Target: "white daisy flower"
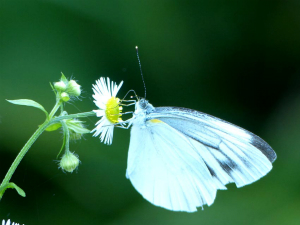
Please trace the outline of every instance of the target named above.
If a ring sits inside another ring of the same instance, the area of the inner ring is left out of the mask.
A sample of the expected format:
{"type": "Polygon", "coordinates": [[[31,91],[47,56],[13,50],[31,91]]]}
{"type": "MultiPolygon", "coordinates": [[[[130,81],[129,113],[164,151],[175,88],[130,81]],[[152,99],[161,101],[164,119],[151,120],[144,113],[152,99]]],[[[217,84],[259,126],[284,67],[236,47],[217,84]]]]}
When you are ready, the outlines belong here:
{"type": "MultiPolygon", "coordinates": [[[[2,220],[2,225],[13,225],[19,225],[19,223],[14,223],[14,222],[11,224],[10,222],[10,218],[5,224],[5,220],[2,220]]],[[[24,224],[23,223],[23,225],[24,225],[24,224]]]]}
{"type": "Polygon", "coordinates": [[[94,93],[93,98],[94,98],[94,102],[99,109],[97,110],[93,110],[97,115],[97,117],[103,117],[96,123],[96,127],[90,132],[95,132],[92,136],[96,136],[100,135],[101,142],[109,145],[112,143],[114,126],[117,123],[122,122],[121,116],[122,108],[119,104],[120,100],[119,98],[116,98],[116,96],[123,83],[123,80],[118,86],[115,82],[110,82],[110,79],[104,80],[106,79],[102,77],[96,81],[96,85],[93,85],[93,89],[94,93]]]}

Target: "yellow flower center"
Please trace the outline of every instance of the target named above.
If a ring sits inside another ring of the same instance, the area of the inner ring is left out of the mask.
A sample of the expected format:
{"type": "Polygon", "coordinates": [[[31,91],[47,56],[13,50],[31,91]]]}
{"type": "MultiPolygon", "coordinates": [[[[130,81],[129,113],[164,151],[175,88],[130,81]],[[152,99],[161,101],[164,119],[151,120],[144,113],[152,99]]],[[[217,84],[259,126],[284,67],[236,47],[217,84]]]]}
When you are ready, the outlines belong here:
{"type": "Polygon", "coordinates": [[[122,107],[119,106],[119,98],[112,97],[107,101],[106,106],[106,111],[105,109],[106,118],[112,123],[118,123],[120,118],[121,118],[122,107]]]}

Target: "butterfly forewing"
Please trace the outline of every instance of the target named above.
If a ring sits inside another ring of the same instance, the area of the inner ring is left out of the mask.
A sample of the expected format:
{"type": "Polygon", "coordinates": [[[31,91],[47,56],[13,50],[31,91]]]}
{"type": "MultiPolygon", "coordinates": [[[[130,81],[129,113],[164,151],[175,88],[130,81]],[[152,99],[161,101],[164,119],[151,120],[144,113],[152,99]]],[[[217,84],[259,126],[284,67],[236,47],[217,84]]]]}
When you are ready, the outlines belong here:
{"type": "Polygon", "coordinates": [[[150,114],[148,119],[156,118],[163,121],[189,138],[206,164],[211,174],[214,178],[217,184],[219,189],[225,189],[225,185],[231,182],[235,182],[237,187],[241,187],[257,180],[268,173],[272,168],[272,162],[276,159],[276,155],[272,148],[267,143],[257,136],[239,127],[222,120],[197,111],[183,108],[169,107],[157,107],[154,112],[150,114]]]}
{"type": "Polygon", "coordinates": [[[216,144],[217,142],[214,137],[221,135],[215,131],[220,131],[221,133],[230,135],[231,137],[236,139],[240,141],[243,141],[255,147],[263,153],[270,161],[270,162],[274,162],[277,156],[274,150],[262,139],[256,135],[242,128],[223,120],[213,116],[198,111],[185,108],[175,107],[156,107],[154,112],[150,114],[148,119],[159,118],[164,121],[171,125],[172,127],[176,126],[176,129],[197,140],[204,143],[207,142],[209,143],[212,142],[216,144]],[[209,135],[211,137],[204,138],[209,135]],[[201,135],[195,135],[194,133],[199,134],[201,135]]]}

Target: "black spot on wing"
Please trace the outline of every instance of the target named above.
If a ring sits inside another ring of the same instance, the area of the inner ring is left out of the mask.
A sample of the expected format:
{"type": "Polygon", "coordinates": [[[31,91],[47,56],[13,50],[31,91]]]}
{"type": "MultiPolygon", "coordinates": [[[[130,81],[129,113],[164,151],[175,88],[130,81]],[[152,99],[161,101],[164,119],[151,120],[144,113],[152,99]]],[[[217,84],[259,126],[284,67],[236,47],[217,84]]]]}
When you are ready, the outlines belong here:
{"type": "MultiPolygon", "coordinates": [[[[234,170],[238,169],[237,164],[236,165],[233,161],[229,160],[228,160],[221,162],[222,161],[218,161],[218,162],[223,170],[230,176],[233,181],[234,181],[234,176],[232,174],[234,170]]],[[[219,177],[218,175],[213,168],[212,168],[205,163],[212,177],[216,178],[218,180],[223,184],[223,183],[219,177]]]]}
{"type": "Polygon", "coordinates": [[[229,174],[231,174],[233,170],[235,170],[237,168],[237,164],[236,164],[231,160],[227,160],[229,161],[220,162],[219,160],[219,163],[223,169],[225,171],[229,174]]]}
{"type": "MultiPolygon", "coordinates": [[[[231,175],[232,171],[237,170],[238,168],[237,164],[232,160],[226,156],[225,156],[227,159],[223,161],[217,160],[223,170],[233,178],[231,175]]],[[[206,165],[209,171],[213,178],[214,177],[215,177],[219,179],[218,176],[217,172],[205,162],[206,165]]]]}
{"type": "Polygon", "coordinates": [[[264,141],[264,140],[257,136],[251,133],[252,134],[250,143],[255,147],[261,151],[272,163],[276,160],[277,156],[275,152],[271,147],[271,146],[264,141]]]}
{"type": "Polygon", "coordinates": [[[205,163],[212,177],[217,177],[216,173],[215,172],[211,167],[206,164],[206,161],[205,163]]]}

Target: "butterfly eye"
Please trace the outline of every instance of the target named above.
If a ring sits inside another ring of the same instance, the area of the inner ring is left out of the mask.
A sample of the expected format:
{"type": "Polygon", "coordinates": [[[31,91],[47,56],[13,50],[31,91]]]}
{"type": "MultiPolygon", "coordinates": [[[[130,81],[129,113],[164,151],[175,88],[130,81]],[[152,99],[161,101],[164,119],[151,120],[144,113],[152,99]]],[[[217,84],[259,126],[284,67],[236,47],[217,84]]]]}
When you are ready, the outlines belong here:
{"type": "Polygon", "coordinates": [[[141,99],[139,102],[141,108],[144,109],[145,109],[147,105],[147,101],[145,99],[141,99]]]}

